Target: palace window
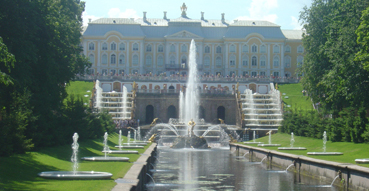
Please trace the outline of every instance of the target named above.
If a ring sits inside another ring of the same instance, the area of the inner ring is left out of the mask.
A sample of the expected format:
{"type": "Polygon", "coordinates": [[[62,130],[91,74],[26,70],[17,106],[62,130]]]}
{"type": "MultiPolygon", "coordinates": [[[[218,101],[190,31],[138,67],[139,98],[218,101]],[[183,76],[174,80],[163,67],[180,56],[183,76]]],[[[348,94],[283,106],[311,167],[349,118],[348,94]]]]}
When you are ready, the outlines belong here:
{"type": "Polygon", "coordinates": [[[125,44],[124,43],[120,43],[119,48],[119,50],[124,51],[125,49],[125,44]]]}
{"type": "Polygon", "coordinates": [[[274,45],[273,49],[273,53],[279,53],[280,51],[280,47],[278,45],[274,45]]]}
{"type": "Polygon", "coordinates": [[[251,76],[256,77],[257,76],[257,72],[253,71],[252,73],[251,71],[251,76]]]}
{"type": "Polygon", "coordinates": [[[159,45],[158,48],[158,52],[164,52],[164,50],[163,45],[159,45]]]}
{"type": "Polygon", "coordinates": [[[135,54],[132,58],[132,65],[138,65],[138,56],[136,55],[135,54]]]}
{"type": "Polygon", "coordinates": [[[116,50],[116,44],[117,43],[113,42],[111,44],[111,50],[116,50]]]}
{"type": "Polygon", "coordinates": [[[285,77],[288,77],[286,78],[291,77],[291,73],[290,72],[286,72],[285,75],[285,77]]]}
{"type": "Polygon", "coordinates": [[[243,56],[242,59],[242,65],[246,67],[250,64],[248,64],[249,58],[248,56],[247,56],[243,56]]]}
{"type": "Polygon", "coordinates": [[[290,56],[286,56],[284,59],[285,64],[284,65],[285,68],[290,68],[291,66],[291,57],[290,56]]]}
{"type": "Polygon", "coordinates": [[[102,75],[107,75],[108,70],[106,69],[102,69],[102,75]]]}
{"type": "Polygon", "coordinates": [[[236,63],[236,58],[233,54],[230,58],[230,66],[235,66],[236,65],[235,61],[236,63]]]}
{"type": "Polygon", "coordinates": [[[265,67],[266,65],[266,58],[263,54],[263,56],[261,56],[260,61],[260,65],[261,67],[265,67]]]}
{"type": "Polygon", "coordinates": [[[120,69],[118,73],[119,75],[123,75],[124,74],[124,70],[122,69],[120,69]]]}
{"type": "Polygon", "coordinates": [[[146,52],[151,52],[152,49],[151,45],[147,45],[146,50],[146,52]]]}
{"type": "Polygon", "coordinates": [[[297,51],[299,53],[303,53],[304,51],[302,46],[300,46],[302,45],[298,46],[297,51]]]}
{"type": "Polygon", "coordinates": [[[217,57],[216,60],[216,64],[217,66],[221,66],[222,65],[222,61],[221,57],[217,57]]]}
{"type": "Polygon", "coordinates": [[[209,66],[210,64],[210,57],[209,56],[205,56],[204,60],[204,64],[205,66],[209,66]]]}
{"type": "Polygon", "coordinates": [[[278,56],[274,56],[273,61],[273,66],[275,67],[279,67],[279,57],[278,56]]]}
{"type": "Polygon", "coordinates": [[[235,46],[233,45],[231,45],[230,48],[230,52],[237,52],[235,50],[235,46]]]}
{"type": "Polygon", "coordinates": [[[273,72],[273,76],[275,77],[279,77],[279,72],[273,72]]]}
{"type": "Polygon", "coordinates": [[[252,58],[252,66],[257,66],[257,58],[258,57],[254,56],[252,58]]]}
{"type": "Polygon", "coordinates": [[[125,63],[125,56],[124,55],[120,55],[119,58],[119,63],[120,65],[124,65],[125,63]]]}
{"type": "Polygon", "coordinates": [[[303,57],[302,56],[298,56],[297,61],[297,67],[302,67],[303,63],[303,57]]]}
{"type": "Polygon", "coordinates": [[[260,77],[261,76],[265,76],[265,72],[259,72],[260,77]]]}
{"type": "Polygon", "coordinates": [[[132,47],[133,51],[138,51],[138,44],[136,43],[134,43],[132,47]]]}
{"type": "Polygon", "coordinates": [[[205,46],[205,53],[210,53],[210,47],[209,46],[205,46]]]}
{"type": "Polygon", "coordinates": [[[92,43],[89,43],[89,50],[94,50],[94,43],[90,42],[92,43]]]}
{"type": "Polygon", "coordinates": [[[146,65],[151,66],[152,64],[152,59],[151,55],[147,55],[146,58],[146,65]]]}
{"type": "Polygon", "coordinates": [[[291,48],[288,44],[286,47],[285,45],[285,51],[286,53],[290,53],[291,52],[291,48]]]}
{"type": "Polygon", "coordinates": [[[256,45],[252,45],[252,53],[257,53],[257,46],[256,45]]]}
{"type": "Polygon", "coordinates": [[[216,53],[221,53],[222,51],[221,52],[221,47],[219,46],[217,46],[216,51],[216,53]]]}
{"type": "Polygon", "coordinates": [[[116,56],[117,55],[113,54],[111,56],[111,64],[116,64],[116,56]]]}
{"type": "Polygon", "coordinates": [[[170,52],[175,52],[175,46],[172,44],[170,47],[170,52]]]}
{"type": "Polygon", "coordinates": [[[102,50],[107,50],[107,43],[103,43],[102,46],[102,50]]]}
{"type": "MultiPolygon", "coordinates": [[[[184,67],[187,63],[187,57],[186,56],[182,56],[181,60],[181,64],[184,64],[184,67]]],[[[182,68],[184,68],[183,65],[182,68]]]]}
{"type": "Polygon", "coordinates": [[[266,46],[264,45],[262,45],[260,49],[261,54],[262,53],[266,53],[266,46]]]}
{"type": "Polygon", "coordinates": [[[95,62],[95,58],[93,54],[90,54],[89,56],[89,60],[91,64],[94,64],[95,62]]]}
{"type": "Polygon", "coordinates": [[[175,58],[176,57],[172,56],[170,58],[170,63],[171,65],[175,65],[175,58]]]}
{"type": "Polygon", "coordinates": [[[105,54],[103,54],[101,60],[102,65],[103,64],[107,64],[107,55],[105,54]]]}
{"type": "Polygon", "coordinates": [[[249,52],[249,48],[248,45],[243,45],[242,48],[242,52],[249,52]]]}
{"type": "Polygon", "coordinates": [[[157,64],[158,66],[162,66],[164,62],[163,57],[164,56],[159,55],[161,56],[158,56],[157,60],[157,64]]]}
{"type": "Polygon", "coordinates": [[[116,70],[115,69],[111,69],[110,72],[112,73],[110,73],[112,76],[116,74],[116,70]]]}
{"type": "Polygon", "coordinates": [[[243,71],[243,76],[244,76],[248,75],[248,71],[243,71]]]}
{"type": "Polygon", "coordinates": [[[187,46],[183,44],[181,47],[181,52],[187,52],[187,46]]]}

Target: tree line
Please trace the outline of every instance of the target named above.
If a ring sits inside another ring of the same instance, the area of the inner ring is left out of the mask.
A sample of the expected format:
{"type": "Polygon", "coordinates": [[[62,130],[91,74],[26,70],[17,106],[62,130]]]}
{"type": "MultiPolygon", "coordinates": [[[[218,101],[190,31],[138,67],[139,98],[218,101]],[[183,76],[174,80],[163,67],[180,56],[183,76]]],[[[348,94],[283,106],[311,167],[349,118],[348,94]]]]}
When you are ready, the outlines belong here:
{"type": "Polygon", "coordinates": [[[82,98],[67,95],[65,87],[77,73],[83,73],[90,64],[87,59],[82,53],[80,42],[82,26],[82,14],[85,4],[79,0],[26,0],[1,0],[0,5],[0,156],[8,156],[15,153],[23,153],[28,150],[48,146],[65,144],[70,142],[70,137],[75,131],[80,133],[80,138],[94,138],[98,135],[102,135],[104,131],[111,130],[114,126],[110,116],[105,113],[96,115],[83,105],[82,98]]]}

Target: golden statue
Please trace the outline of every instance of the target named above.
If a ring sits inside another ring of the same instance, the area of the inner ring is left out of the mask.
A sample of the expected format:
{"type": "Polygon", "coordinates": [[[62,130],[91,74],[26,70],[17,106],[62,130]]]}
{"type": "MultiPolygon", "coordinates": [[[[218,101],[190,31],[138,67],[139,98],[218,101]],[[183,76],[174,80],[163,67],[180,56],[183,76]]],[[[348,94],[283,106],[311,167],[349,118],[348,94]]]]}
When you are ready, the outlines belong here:
{"type": "Polygon", "coordinates": [[[150,125],[151,128],[153,126],[156,125],[156,120],[157,122],[158,118],[154,118],[154,119],[150,125]]]}
{"type": "Polygon", "coordinates": [[[239,82],[237,82],[236,89],[237,92],[239,88],[239,82]]]}
{"type": "Polygon", "coordinates": [[[223,123],[224,125],[224,120],[220,118],[218,119],[222,125],[223,123]]]}
{"type": "Polygon", "coordinates": [[[237,143],[237,140],[233,138],[233,137],[230,133],[229,135],[231,144],[232,143],[237,143]]]}
{"type": "Polygon", "coordinates": [[[148,141],[153,142],[157,134],[153,134],[149,139],[148,141]]]}
{"type": "Polygon", "coordinates": [[[196,124],[193,120],[192,118],[188,123],[189,127],[190,125],[189,132],[191,135],[193,131],[192,132],[193,128],[196,124]]]}

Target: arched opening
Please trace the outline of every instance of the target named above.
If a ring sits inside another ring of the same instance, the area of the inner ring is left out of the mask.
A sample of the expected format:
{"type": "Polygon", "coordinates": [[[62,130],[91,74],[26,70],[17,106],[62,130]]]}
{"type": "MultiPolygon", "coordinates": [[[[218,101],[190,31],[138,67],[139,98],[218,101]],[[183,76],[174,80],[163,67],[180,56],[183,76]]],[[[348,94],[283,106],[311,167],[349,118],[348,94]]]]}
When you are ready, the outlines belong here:
{"type": "Polygon", "coordinates": [[[121,92],[121,83],[119,82],[114,82],[113,85],[113,90],[117,92],[121,92]]]}
{"type": "Polygon", "coordinates": [[[199,106],[199,108],[198,113],[199,111],[198,115],[199,119],[205,119],[205,110],[203,106],[199,106]]]}
{"type": "MultiPolygon", "coordinates": [[[[223,106],[219,106],[217,109],[217,119],[219,119],[225,120],[225,108],[223,106]]],[[[219,124],[220,122],[221,121],[217,120],[218,122],[219,124]]]]}
{"type": "Polygon", "coordinates": [[[170,105],[167,110],[167,114],[168,120],[171,118],[179,118],[177,116],[177,112],[175,107],[176,106],[170,105]]]}
{"type": "Polygon", "coordinates": [[[153,122],[154,116],[154,107],[152,105],[148,105],[147,107],[146,105],[146,124],[151,124],[152,120],[153,122]]]}
{"type": "Polygon", "coordinates": [[[253,94],[254,93],[256,92],[256,84],[250,84],[249,87],[250,91],[251,89],[253,94]]]}
{"type": "Polygon", "coordinates": [[[171,86],[169,86],[168,90],[169,88],[169,92],[174,93],[175,92],[175,88],[172,84],[171,86]]]}

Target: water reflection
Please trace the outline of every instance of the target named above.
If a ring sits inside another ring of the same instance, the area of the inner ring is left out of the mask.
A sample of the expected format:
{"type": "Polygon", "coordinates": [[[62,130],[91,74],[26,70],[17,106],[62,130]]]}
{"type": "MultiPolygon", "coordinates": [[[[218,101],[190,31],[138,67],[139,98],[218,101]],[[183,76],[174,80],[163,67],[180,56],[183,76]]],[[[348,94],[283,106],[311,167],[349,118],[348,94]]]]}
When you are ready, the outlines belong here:
{"type": "MultiPolygon", "coordinates": [[[[228,150],[216,150],[170,149],[159,149],[157,161],[170,161],[170,163],[163,163],[157,162],[153,171],[151,171],[152,176],[156,183],[151,182],[147,184],[148,190],[230,190],[265,191],[263,190],[282,191],[292,190],[301,191],[317,191],[324,190],[335,191],[339,189],[332,187],[323,186],[332,184],[307,177],[301,177],[303,184],[299,182],[298,175],[292,172],[280,173],[271,173],[264,162],[263,164],[251,162],[247,156],[244,160],[239,160],[228,150]],[[166,171],[169,173],[164,173],[166,171]]],[[[285,169],[273,169],[273,171],[284,171],[285,169]]]]}

